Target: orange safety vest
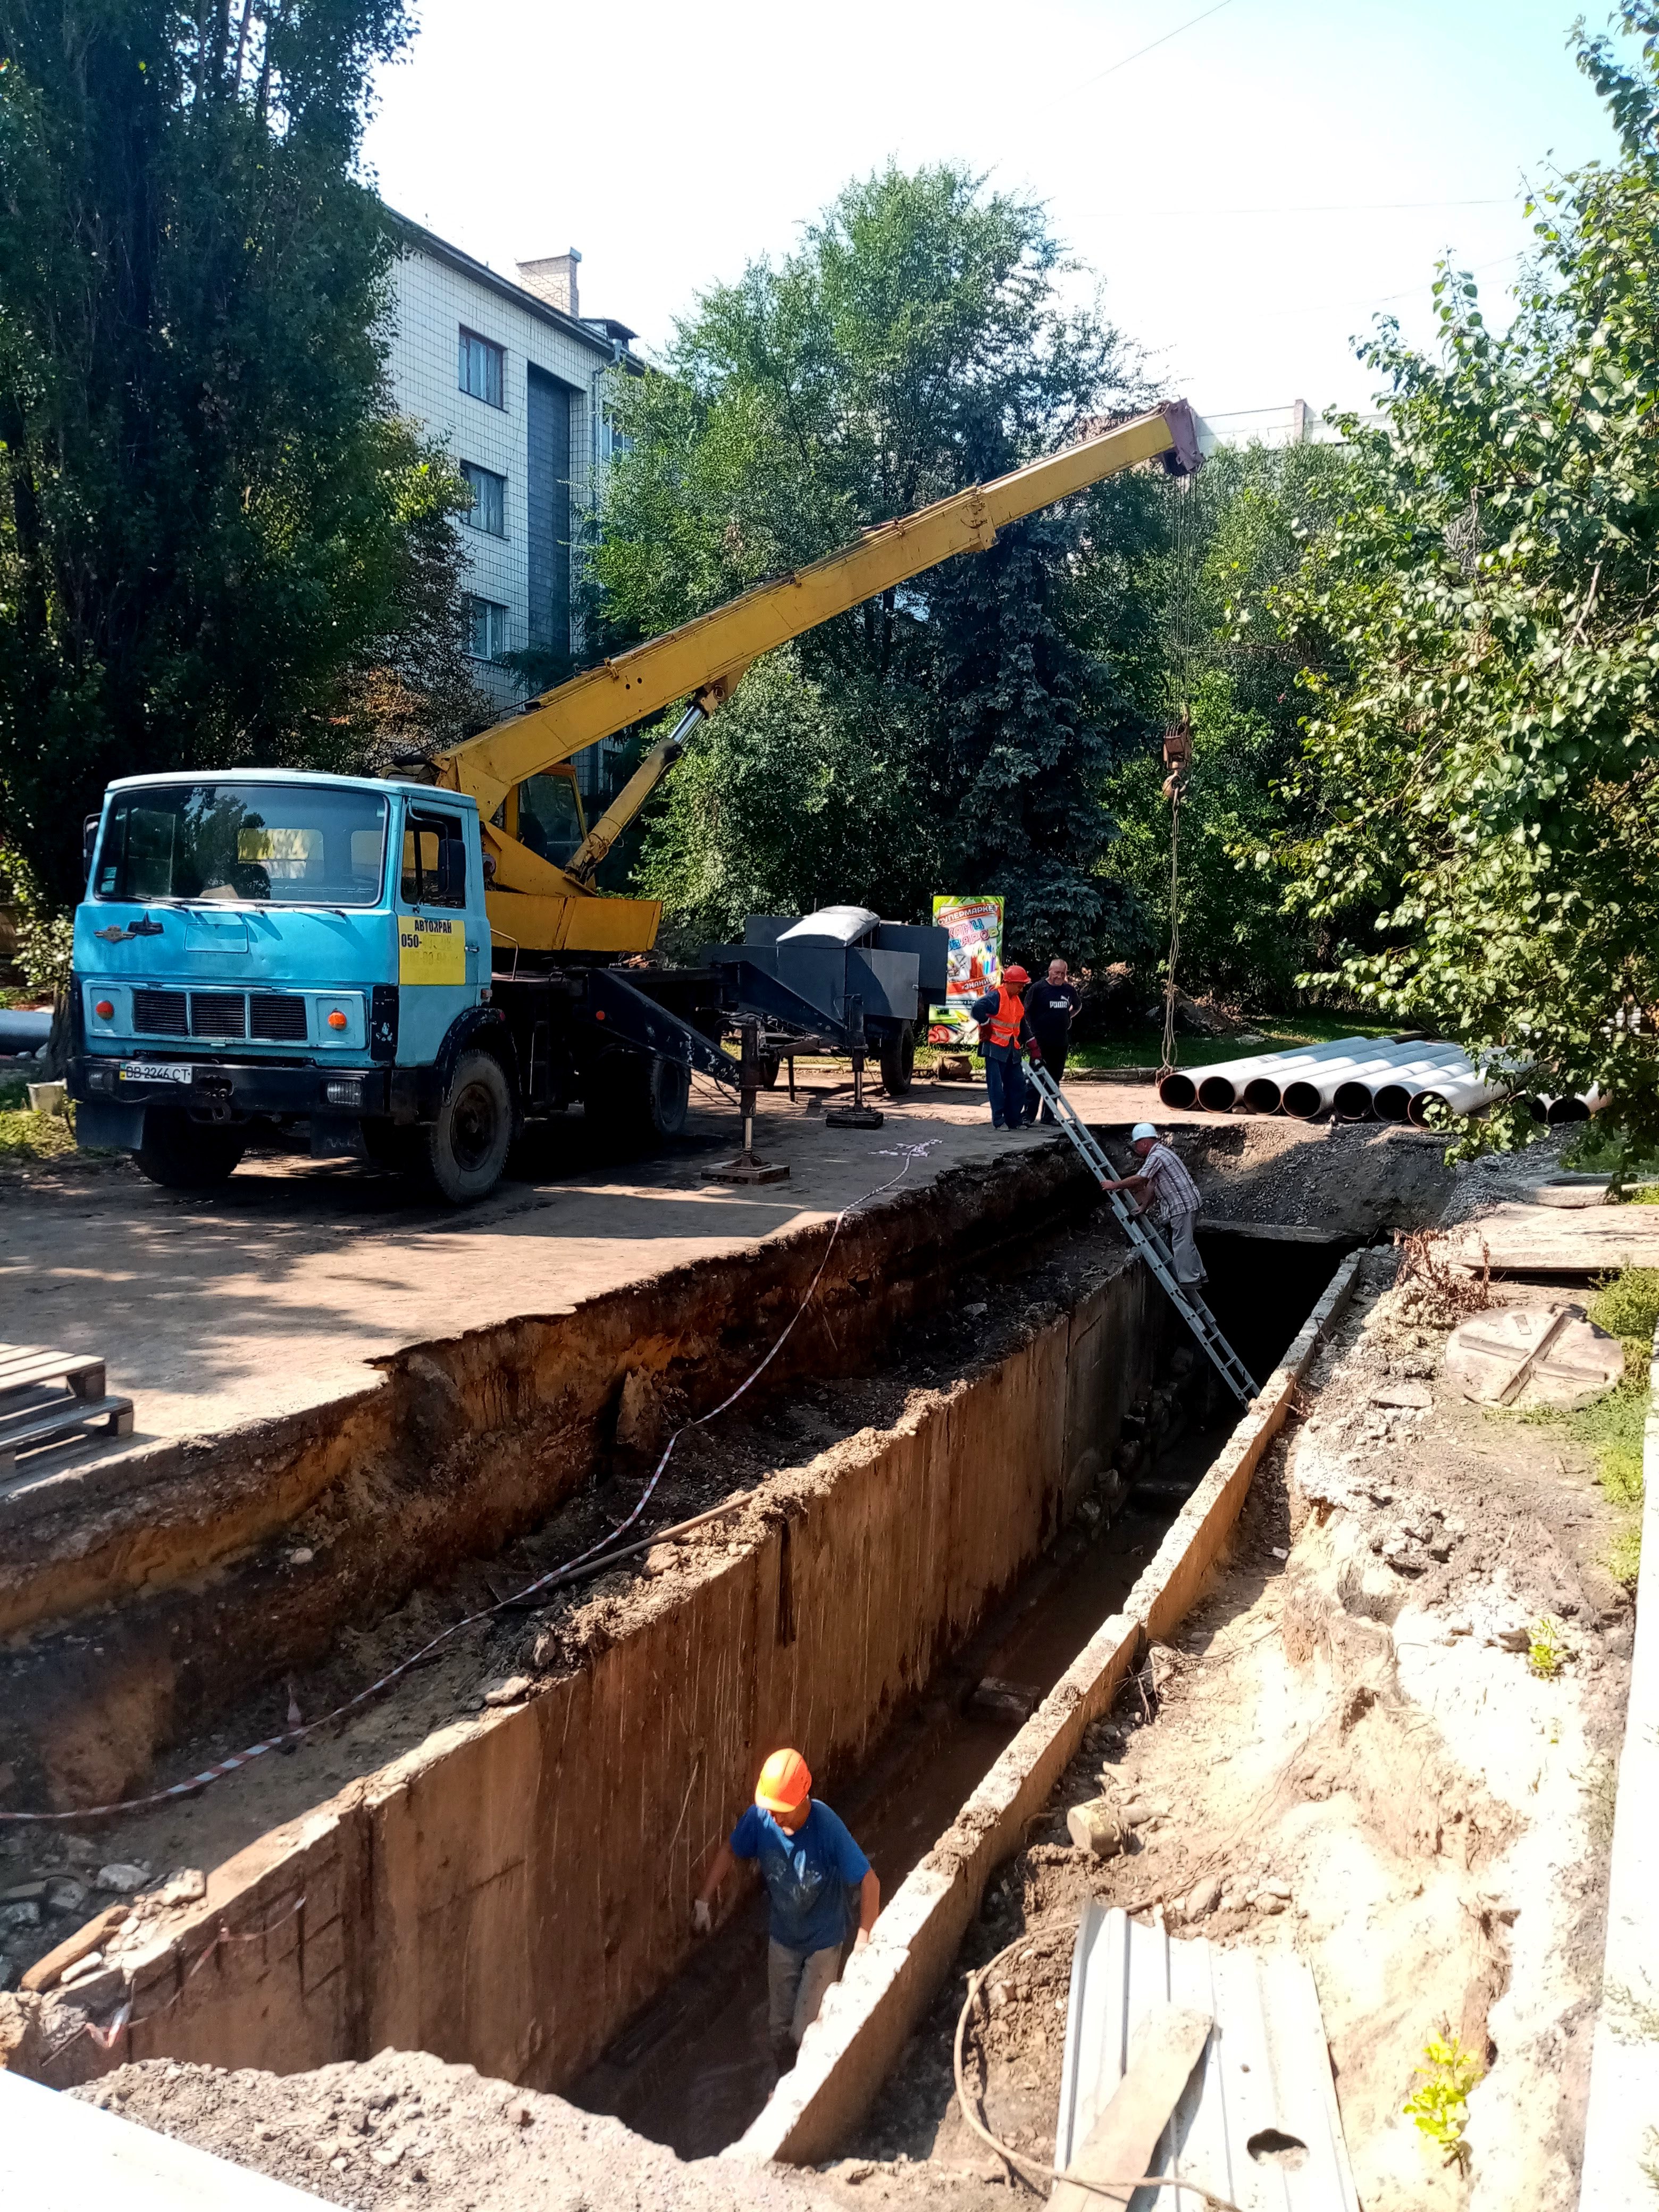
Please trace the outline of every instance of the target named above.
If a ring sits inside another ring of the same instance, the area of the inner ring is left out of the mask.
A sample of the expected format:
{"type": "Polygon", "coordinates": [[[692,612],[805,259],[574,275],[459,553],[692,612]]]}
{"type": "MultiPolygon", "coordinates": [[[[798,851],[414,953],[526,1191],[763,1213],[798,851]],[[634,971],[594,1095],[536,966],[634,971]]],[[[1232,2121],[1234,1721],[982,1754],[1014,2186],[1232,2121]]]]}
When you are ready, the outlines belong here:
{"type": "Polygon", "coordinates": [[[986,1041],[1002,1047],[1016,1043],[1024,1014],[1023,999],[1000,984],[998,1011],[984,1026],[986,1041]]]}

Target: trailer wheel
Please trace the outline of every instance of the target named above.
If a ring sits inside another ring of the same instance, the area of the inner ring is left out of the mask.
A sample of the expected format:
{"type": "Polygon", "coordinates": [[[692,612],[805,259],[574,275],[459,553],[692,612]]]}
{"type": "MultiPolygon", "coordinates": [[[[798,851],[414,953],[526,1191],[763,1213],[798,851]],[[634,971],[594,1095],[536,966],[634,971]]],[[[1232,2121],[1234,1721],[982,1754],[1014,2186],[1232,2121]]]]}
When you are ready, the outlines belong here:
{"type": "Polygon", "coordinates": [[[166,1188],[185,1190],[213,1188],[228,1179],[240,1161],[246,1147],[243,1137],[234,1128],[193,1121],[180,1109],[150,1107],[145,1112],[143,1140],[133,1156],[143,1176],[166,1188]]]}
{"type": "Polygon", "coordinates": [[[421,1129],[419,1161],[425,1180],[452,1204],[467,1204],[488,1195],[501,1178],[513,1137],[514,1120],[512,1099],[506,1075],[493,1054],[474,1049],[460,1054],[434,1122],[421,1129]]]}
{"type": "Polygon", "coordinates": [[[650,1146],[681,1136],[685,1128],[689,1113],[690,1070],[685,1064],[654,1055],[630,1052],[610,1054],[595,1073],[585,1101],[585,1113],[604,1129],[630,1146],[650,1146]]]}
{"type": "Polygon", "coordinates": [[[910,1090],[913,1075],[915,1048],[914,1025],[908,1022],[902,1022],[896,1032],[883,1038],[880,1048],[879,1062],[884,1088],[890,1097],[902,1097],[910,1090]]]}

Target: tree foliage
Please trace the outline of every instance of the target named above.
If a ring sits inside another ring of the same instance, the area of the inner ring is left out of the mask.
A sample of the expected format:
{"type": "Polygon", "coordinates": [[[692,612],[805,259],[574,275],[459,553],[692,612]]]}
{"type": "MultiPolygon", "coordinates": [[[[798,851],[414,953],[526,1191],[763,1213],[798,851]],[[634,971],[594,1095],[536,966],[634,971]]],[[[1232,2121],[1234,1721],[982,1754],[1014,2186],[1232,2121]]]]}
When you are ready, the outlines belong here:
{"type": "MultiPolygon", "coordinates": [[[[890,169],[845,190],[790,256],[702,295],[655,373],[621,395],[628,449],[612,467],[595,568],[601,635],[612,644],[653,633],[845,544],[866,527],[1005,471],[1076,435],[1087,419],[1143,397],[1134,356],[1099,313],[1060,306],[1061,255],[1039,209],[957,168],[890,169]]],[[[1016,945],[1085,953],[1101,942],[1115,904],[1097,866],[1111,832],[1098,786],[1132,706],[1083,633],[1076,573],[1092,505],[1081,499],[1007,530],[990,553],[962,557],[819,629],[747,680],[678,769],[645,841],[639,877],[669,904],[687,939],[726,934],[753,905],[796,908],[832,896],[915,915],[937,888],[1003,892],[1016,945]]]]}
{"type": "Polygon", "coordinates": [[[1350,431],[1369,464],[1367,483],[1276,601],[1282,621],[1333,639],[1341,663],[1310,670],[1307,751],[1295,796],[1313,827],[1288,830],[1279,851],[1303,910],[1327,921],[1362,910],[1371,931],[1349,933],[1328,975],[1399,1015],[1430,1020],[1534,1090],[1568,1092],[1601,1085],[1634,1130],[1659,1132],[1654,1023],[1659,1010],[1659,489],[1654,405],[1659,389],[1659,8],[1627,0],[1619,12],[1634,48],[1577,33],[1578,63],[1607,101],[1622,140],[1620,159],[1565,176],[1534,201],[1536,256],[1507,332],[1489,330],[1469,278],[1443,268],[1437,289],[1443,342],[1437,359],[1413,351],[1386,325],[1367,356],[1387,380],[1386,428],[1350,431]]]}
{"type": "Polygon", "coordinates": [[[1181,812],[1178,899],[1182,949],[1177,981],[1262,1007],[1283,1007],[1296,999],[1297,975],[1313,964],[1322,938],[1306,921],[1287,927],[1278,884],[1255,864],[1257,852],[1285,825],[1284,784],[1300,753],[1300,672],[1325,649],[1322,638],[1281,632],[1265,613],[1266,599],[1296,574],[1308,549],[1346,498],[1354,470],[1346,453],[1328,444],[1273,449],[1218,447],[1193,479],[1131,478],[1111,489],[1107,554],[1088,569],[1090,628],[1116,663],[1152,735],[1114,766],[1103,794],[1120,830],[1104,863],[1128,892],[1116,948],[1140,970],[1147,997],[1170,939],[1170,813],[1157,738],[1168,720],[1188,718],[1194,754],[1181,812]]]}
{"type": "Polygon", "coordinates": [[[378,204],[353,173],[371,65],[397,52],[410,33],[403,0],[0,0],[0,833],[59,899],[78,890],[79,819],[114,773],[246,762],[353,765],[380,730],[419,735],[456,726],[470,705],[453,526],[462,493],[447,465],[388,413],[379,326],[392,246],[378,204]]]}

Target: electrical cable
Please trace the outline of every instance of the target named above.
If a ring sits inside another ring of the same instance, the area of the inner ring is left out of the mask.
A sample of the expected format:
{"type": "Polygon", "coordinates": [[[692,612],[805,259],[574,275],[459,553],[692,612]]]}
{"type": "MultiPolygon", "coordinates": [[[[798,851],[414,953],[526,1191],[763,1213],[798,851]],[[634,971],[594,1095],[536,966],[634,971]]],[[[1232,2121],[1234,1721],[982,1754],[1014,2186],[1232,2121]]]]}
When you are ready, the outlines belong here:
{"type": "Polygon", "coordinates": [[[1042,1937],[1078,1924],[1071,1918],[1016,1937],[982,1967],[969,1973],[968,1996],[959,2014],[953,2043],[953,2069],[957,2103],[969,2129],[1011,2166],[1053,2184],[1064,2184],[1097,2195],[1115,2194],[1145,2188],[1187,2191],[1218,2212],[1242,2212],[1238,2205],[1194,2181],[1175,2177],[1146,2175],[1129,2179],[1099,2179],[1059,2169],[1011,2147],[995,2136],[975,2112],[966,2085],[963,2056],[967,2025],[982,1986],[994,1969],[1012,1953],[1042,1937]]]}
{"type": "Polygon", "coordinates": [[[617,1539],[638,1521],[656,1491],[680,1437],[716,1419],[740,1399],[769,1368],[811,1303],[842,1227],[851,1215],[886,1194],[905,1177],[915,1160],[924,1156],[941,1140],[930,1139],[920,1144],[879,1148],[878,1157],[899,1157],[901,1164],[896,1173],[836,1213],[816,1273],[796,1310],[757,1366],[709,1413],[686,1421],[672,1432],[639,1499],[625,1519],[586,1548],[515,1592],[451,1624],[364,1688],[326,1714],[263,1740],[164,1790],[100,1805],[57,1812],[0,1809],[0,1823],[53,1825],[143,1810],[195,1793],[262,1756],[302,1740],[358,1709],[459,1633],[523,1602],[597,1558],[605,1565],[617,1539]]]}

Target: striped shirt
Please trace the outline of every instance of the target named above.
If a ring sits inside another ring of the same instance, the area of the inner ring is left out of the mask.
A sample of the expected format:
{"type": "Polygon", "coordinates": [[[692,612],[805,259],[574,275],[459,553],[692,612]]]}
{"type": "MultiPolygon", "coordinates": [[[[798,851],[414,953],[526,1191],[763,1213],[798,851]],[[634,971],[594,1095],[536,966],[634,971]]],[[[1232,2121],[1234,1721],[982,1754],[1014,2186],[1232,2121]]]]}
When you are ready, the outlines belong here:
{"type": "Polygon", "coordinates": [[[1167,1146],[1157,1142],[1135,1171],[1151,1185],[1146,1202],[1152,1217],[1161,1224],[1169,1224],[1183,1212],[1197,1212],[1201,1203],[1198,1189],[1182,1162],[1167,1146]]]}

